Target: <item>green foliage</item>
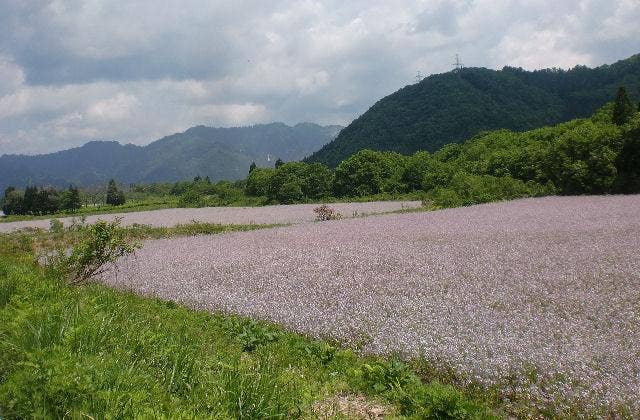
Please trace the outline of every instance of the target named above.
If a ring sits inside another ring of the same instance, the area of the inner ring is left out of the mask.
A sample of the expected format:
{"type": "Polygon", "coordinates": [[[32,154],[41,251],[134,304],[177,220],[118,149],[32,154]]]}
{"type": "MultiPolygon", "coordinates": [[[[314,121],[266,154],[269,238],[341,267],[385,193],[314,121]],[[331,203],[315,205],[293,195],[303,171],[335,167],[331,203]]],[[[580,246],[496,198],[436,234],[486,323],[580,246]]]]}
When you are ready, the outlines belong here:
{"type": "Polygon", "coordinates": [[[618,179],[616,188],[618,192],[627,193],[636,193],[640,192],[640,113],[638,113],[625,129],[622,142],[622,147],[616,161],[616,166],[618,174],[618,179]]]}
{"type": "Polygon", "coordinates": [[[426,386],[405,363],[392,359],[388,361],[377,361],[373,363],[365,363],[352,371],[352,382],[367,394],[373,395],[380,394],[400,407],[400,413],[404,415],[411,415],[417,418],[440,419],[490,419],[495,417],[480,404],[450,385],[443,385],[435,380],[426,386]]]}
{"type": "Polygon", "coordinates": [[[486,130],[506,129],[516,131],[529,130],[577,118],[587,117],[612,99],[612,93],[623,83],[631,94],[640,91],[640,54],[617,63],[592,69],[581,66],[568,70],[553,69],[530,72],[522,69],[506,67],[498,71],[479,68],[465,68],[460,71],[429,76],[420,82],[403,88],[379,101],[340,132],[337,138],[309,157],[306,161],[322,163],[334,168],[350,156],[364,149],[411,154],[421,150],[435,152],[448,143],[460,143],[486,130]]]}
{"type": "Polygon", "coordinates": [[[617,172],[615,163],[621,148],[621,138],[620,131],[613,125],[596,124],[587,120],[572,130],[565,132],[554,142],[549,151],[550,179],[565,194],[598,194],[610,192],[616,180],[617,172]]]}
{"type": "Polygon", "coordinates": [[[56,234],[60,234],[64,232],[64,225],[60,220],[56,219],[51,219],[50,222],[50,226],[49,231],[52,233],[56,234]]]}
{"type": "Polygon", "coordinates": [[[81,207],[79,190],[71,186],[66,190],[61,193],[52,187],[38,188],[34,186],[30,186],[25,189],[24,195],[13,187],[8,187],[5,191],[3,203],[3,212],[8,215],[24,214],[37,215],[52,214],[61,210],[70,211],[75,211],[81,207]]]}
{"type": "Polygon", "coordinates": [[[634,106],[631,101],[627,95],[626,90],[623,86],[619,87],[615,100],[613,111],[613,119],[614,123],[620,126],[628,122],[634,112],[634,106]]]}
{"type": "Polygon", "coordinates": [[[271,183],[271,179],[276,170],[268,168],[257,168],[250,172],[248,177],[246,181],[245,189],[245,193],[250,196],[266,196],[269,191],[269,187],[271,183]]]}
{"type": "Polygon", "coordinates": [[[2,212],[6,215],[24,214],[24,203],[23,194],[19,191],[13,187],[9,187],[5,190],[3,199],[2,212]]]}
{"type": "Polygon", "coordinates": [[[240,344],[243,351],[249,352],[253,351],[258,347],[277,340],[281,334],[276,330],[251,320],[246,320],[238,325],[240,331],[236,336],[236,338],[240,344]]]}
{"type": "Polygon", "coordinates": [[[458,171],[451,179],[446,187],[437,187],[427,192],[427,196],[436,206],[445,207],[454,207],[526,197],[547,195],[554,192],[538,184],[531,182],[526,183],[508,176],[496,177],[489,175],[476,175],[458,171]]]}
{"type": "Polygon", "coordinates": [[[228,181],[221,181],[213,184],[208,178],[202,179],[198,177],[192,182],[182,182],[176,183],[172,189],[173,193],[180,194],[177,204],[180,207],[197,207],[220,206],[226,206],[236,204],[245,204],[247,200],[241,187],[228,181]]]}
{"type": "Polygon", "coordinates": [[[354,380],[363,391],[372,394],[381,393],[391,391],[411,385],[419,382],[418,378],[412,373],[406,364],[393,358],[390,362],[377,362],[369,364],[365,363],[359,368],[354,370],[354,380]]]}
{"type": "Polygon", "coordinates": [[[126,200],[126,198],[123,191],[118,188],[114,179],[111,179],[108,183],[107,187],[106,196],[106,204],[110,205],[117,206],[124,204],[126,200]]]}
{"type": "Polygon", "coordinates": [[[38,207],[38,190],[36,186],[27,186],[24,192],[22,208],[25,214],[39,214],[38,207]]]}
{"type": "Polygon", "coordinates": [[[456,420],[471,419],[494,418],[490,413],[482,411],[481,406],[465,397],[461,392],[450,385],[444,385],[436,381],[430,383],[428,387],[422,388],[423,392],[418,392],[416,396],[408,396],[405,400],[404,409],[410,412],[417,412],[420,418],[456,420]]]}
{"type": "Polygon", "coordinates": [[[245,190],[247,194],[255,196],[266,196],[270,202],[287,204],[321,199],[330,195],[333,176],[332,172],[324,165],[316,164],[307,164],[299,162],[291,162],[280,165],[274,169],[265,169],[259,168],[252,171],[247,180],[245,190]]]}
{"type": "Polygon", "coordinates": [[[291,162],[279,166],[271,179],[268,197],[272,200],[285,203],[290,202],[295,201],[286,199],[298,194],[296,201],[300,201],[304,199],[318,199],[330,194],[332,175],[329,169],[322,165],[318,164],[309,165],[304,163],[296,162],[291,162]],[[284,197],[283,192],[289,195],[284,197]]]}
{"type": "Polygon", "coordinates": [[[338,348],[326,342],[321,342],[317,341],[319,342],[314,342],[304,345],[304,350],[307,356],[318,360],[322,365],[326,365],[332,362],[338,356],[339,352],[338,348]]]}
{"type": "Polygon", "coordinates": [[[119,258],[134,252],[141,245],[134,243],[130,243],[126,238],[126,231],[120,227],[120,220],[116,219],[112,222],[99,221],[89,227],[89,234],[87,238],[74,247],[68,256],[66,249],[58,250],[57,254],[49,258],[50,266],[64,274],[69,284],[79,284],[84,283],[103,273],[119,258]]]}
{"type": "Polygon", "coordinates": [[[81,201],[80,192],[78,188],[74,186],[69,186],[69,188],[62,193],[60,197],[60,210],[73,212],[81,208],[82,204],[81,201]]]}
{"type": "Polygon", "coordinates": [[[383,192],[401,192],[406,188],[401,181],[403,171],[406,164],[407,158],[397,153],[383,152],[378,152],[371,150],[362,150],[340,163],[336,169],[333,189],[336,196],[360,196],[377,194],[383,192]]]}
{"type": "Polygon", "coordinates": [[[279,203],[286,204],[290,204],[297,203],[303,201],[304,197],[302,190],[301,184],[298,179],[294,178],[285,179],[284,182],[271,190],[269,195],[274,198],[272,199],[279,203]]]}

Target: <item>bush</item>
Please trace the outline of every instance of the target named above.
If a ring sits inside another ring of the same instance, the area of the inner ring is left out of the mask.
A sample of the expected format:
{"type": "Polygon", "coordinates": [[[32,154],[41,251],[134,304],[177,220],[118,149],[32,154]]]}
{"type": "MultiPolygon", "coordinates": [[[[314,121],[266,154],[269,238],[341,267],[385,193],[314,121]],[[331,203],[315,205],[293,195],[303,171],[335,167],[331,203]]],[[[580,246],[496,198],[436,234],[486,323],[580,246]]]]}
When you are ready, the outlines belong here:
{"type": "Polygon", "coordinates": [[[90,227],[88,233],[88,238],[82,241],[69,252],[60,249],[50,261],[50,265],[54,268],[62,271],[65,275],[69,284],[75,285],[84,283],[105,272],[121,257],[132,253],[141,246],[136,243],[130,243],[125,236],[125,230],[120,227],[120,218],[112,222],[99,221],[90,227]]]}
{"type": "Polygon", "coordinates": [[[316,221],[338,220],[342,218],[341,214],[332,208],[325,204],[318,207],[313,210],[316,214],[316,221]]]}
{"type": "Polygon", "coordinates": [[[426,196],[438,207],[447,207],[465,206],[490,202],[550,194],[555,192],[553,184],[543,186],[532,181],[526,182],[512,178],[508,176],[498,177],[487,175],[477,175],[460,172],[453,176],[447,187],[439,187],[429,191],[426,196]]]}

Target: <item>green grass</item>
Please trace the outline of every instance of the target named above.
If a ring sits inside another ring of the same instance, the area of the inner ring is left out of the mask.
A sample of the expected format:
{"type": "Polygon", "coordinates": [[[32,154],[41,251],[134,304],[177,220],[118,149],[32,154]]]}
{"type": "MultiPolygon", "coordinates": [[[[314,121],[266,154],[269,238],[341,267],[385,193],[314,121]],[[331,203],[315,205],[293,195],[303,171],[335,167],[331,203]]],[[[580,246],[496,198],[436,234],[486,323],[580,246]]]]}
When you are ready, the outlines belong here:
{"type": "MultiPolygon", "coordinates": [[[[273,325],[230,315],[214,314],[189,309],[171,302],[140,297],[94,284],[77,288],[67,287],[60,275],[37,266],[33,257],[35,238],[23,235],[0,235],[0,418],[130,418],[134,416],[156,418],[319,418],[336,399],[356,396],[383,406],[389,415],[417,418],[492,418],[493,414],[479,396],[435,381],[422,382],[408,365],[398,361],[361,357],[335,343],[315,340],[273,325]]],[[[332,418],[343,418],[351,415],[333,411],[332,418]]]]}
{"type": "Polygon", "coordinates": [[[161,197],[152,197],[136,200],[129,200],[124,204],[120,206],[105,205],[89,206],[85,206],[73,212],[61,212],[53,214],[41,215],[12,215],[0,217],[0,223],[5,222],[11,222],[29,220],[35,220],[48,219],[62,217],[79,217],[92,215],[146,211],[177,207],[178,197],[172,196],[165,196],[161,197]]]}
{"type": "Polygon", "coordinates": [[[202,235],[218,234],[236,231],[246,231],[283,226],[282,224],[219,224],[200,222],[194,222],[186,224],[181,224],[171,227],[154,227],[146,225],[135,224],[123,227],[129,238],[136,239],[152,239],[172,237],[202,235]]]}
{"type": "MultiPolygon", "coordinates": [[[[90,232],[90,225],[81,223],[65,227],[53,221],[51,229],[47,230],[36,228],[28,228],[0,235],[4,247],[18,251],[32,251],[37,254],[45,251],[74,246],[87,237],[90,232]]],[[[171,227],[155,227],[148,225],[136,224],[120,227],[128,241],[202,235],[219,234],[237,231],[245,231],[286,226],[281,224],[219,224],[198,222],[194,222],[186,224],[181,224],[171,227]]]]}
{"type": "MultiPolygon", "coordinates": [[[[194,206],[180,207],[178,196],[164,196],[160,197],[153,196],[145,198],[130,200],[120,206],[103,205],[93,206],[85,206],[78,210],[73,212],[63,212],[45,215],[6,215],[0,217],[0,223],[68,217],[76,217],[80,218],[84,216],[104,214],[123,213],[156,210],[170,208],[190,208],[199,206],[194,206]]],[[[382,194],[359,197],[345,197],[341,198],[329,197],[327,199],[304,202],[310,204],[334,203],[349,202],[363,202],[380,201],[415,200],[420,201],[424,195],[419,193],[393,194],[380,193],[382,194]]],[[[268,205],[273,205],[278,203],[268,203],[265,197],[251,197],[245,196],[239,201],[232,202],[228,204],[223,204],[219,201],[204,202],[206,205],[224,207],[258,207],[268,205]]]]}

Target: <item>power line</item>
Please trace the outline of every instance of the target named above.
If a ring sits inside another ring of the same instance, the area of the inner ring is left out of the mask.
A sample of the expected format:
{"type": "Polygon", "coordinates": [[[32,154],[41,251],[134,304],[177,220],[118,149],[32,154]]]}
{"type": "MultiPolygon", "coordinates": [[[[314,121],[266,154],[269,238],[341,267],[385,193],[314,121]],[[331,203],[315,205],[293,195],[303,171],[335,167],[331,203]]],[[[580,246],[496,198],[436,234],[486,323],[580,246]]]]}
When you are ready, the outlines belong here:
{"type": "Polygon", "coordinates": [[[463,68],[463,63],[460,61],[459,54],[456,54],[455,57],[455,61],[452,65],[454,68],[455,73],[463,68]]]}

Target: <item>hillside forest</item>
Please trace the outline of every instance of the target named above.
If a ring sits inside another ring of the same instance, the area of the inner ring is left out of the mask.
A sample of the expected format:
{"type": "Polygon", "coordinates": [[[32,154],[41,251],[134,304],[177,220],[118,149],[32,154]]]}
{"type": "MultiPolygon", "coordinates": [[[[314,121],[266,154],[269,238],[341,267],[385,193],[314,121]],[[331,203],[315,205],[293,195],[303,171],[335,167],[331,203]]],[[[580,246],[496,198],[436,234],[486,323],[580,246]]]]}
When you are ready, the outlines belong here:
{"type": "Polygon", "coordinates": [[[577,66],[570,70],[550,69],[527,71],[520,68],[506,67],[501,70],[492,70],[484,68],[464,68],[451,72],[432,75],[415,84],[409,85],[381,99],[339,133],[337,138],[309,157],[306,161],[322,163],[334,167],[359,150],[369,149],[410,154],[423,150],[433,153],[450,143],[461,143],[483,131],[502,129],[525,131],[552,125],[578,118],[588,117],[610,100],[612,93],[620,86],[625,86],[630,97],[640,101],[640,53],[612,64],[593,68],[577,66]]]}

